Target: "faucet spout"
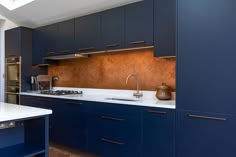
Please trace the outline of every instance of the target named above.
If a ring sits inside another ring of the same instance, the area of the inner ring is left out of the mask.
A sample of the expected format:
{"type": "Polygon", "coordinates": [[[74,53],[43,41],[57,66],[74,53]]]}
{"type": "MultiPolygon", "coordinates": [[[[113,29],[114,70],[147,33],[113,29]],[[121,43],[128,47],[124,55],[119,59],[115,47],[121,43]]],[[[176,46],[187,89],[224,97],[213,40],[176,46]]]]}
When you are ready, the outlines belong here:
{"type": "Polygon", "coordinates": [[[128,84],[128,81],[130,77],[134,77],[136,80],[136,89],[137,89],[136,93],[132,94],[137,97],[142,97],[143,95],[139,90],[139,83],[138,76],[134,74],[131,74],[127,76],[126,80],[126,84],[128,84]]]}

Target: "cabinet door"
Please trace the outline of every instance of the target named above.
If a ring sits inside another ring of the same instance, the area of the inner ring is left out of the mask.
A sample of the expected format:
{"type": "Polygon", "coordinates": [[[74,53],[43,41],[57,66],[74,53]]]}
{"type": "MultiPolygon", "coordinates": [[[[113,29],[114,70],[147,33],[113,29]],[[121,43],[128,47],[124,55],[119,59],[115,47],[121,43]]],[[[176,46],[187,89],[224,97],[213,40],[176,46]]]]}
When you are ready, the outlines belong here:
{"type": "Polygon", "coordinates": [[[54,137],[53,142],[67,146],[83,150],[86,150],[86,118],[86,112],[84,112],[84,102],[78,101],[70,101],[59,100],[61,101],[57,104],[57,108],[55,110],[56,115],[55,122],[54,137]]]}
{"type": "Polygon", "coordinates": [[[74,42],[75,30],[75,26],[74,19],[72,20],[70,20],[62,22],[58,24],[58,53],[62,54],[73,53],[74,51],[74,42]]]}
{"type": "Polygon", "coordinates": [[[94,14],[82,17],[75,19],[75,43],[76,51],[81,52],[88,52],[100,50],[101,45],[100,40],[101,42],[101,14],[99,13],[95,14],[94,14]]]}
{"type": "Polygon", "coordinates": [[[143,0],[143,1],[132,4],[125,6],[125,46],[128,47],[133,47],[142,46],[153,45],[153,0],[143,0]]]}
{"type": "Polygon", "coordinates": [[[21,47],[20,46],[21,42],[20,44],[20,38],[21,40],[20,35],[21,31],[20,28],[16,28],[12,29],[5,31],[5,57],[19,56],[21,55],[20,52],[21,47]]]}
{"type": "Polygon", "coordinates": [[[102,42],[103,48],[104,50],[115,49],[124,48],[124,43],[125,27],[125,23],[124,25],[125,20],[124,7],[118,7],[120,8],[115,8],[101,13],[102,19],[101,28],[102,32],[102,42]]]}
{"type": "Polygon", "coordinates": [[[199,1],[191,0],[179,0],[178,5],[178,59],[177,66],[178,70],[177,77],[177,109],[192,110],[206,112],[229,113],[236,114],[236,102],[235,95],[236,79],[235,70],[236,64],[235,60],[236,54],[234,51],[236,47],[235,43],[232,41],[236,41],[236,20],[234,15],[236,14],[236,1],[230,0],[197,0],[199,1]]]}
{"type": "Polygon", "coordinates": [[[225,157],[223,156],[231,157],[235,157],[236,155],[235,147],[236,143],[236,139],[235,135],[236,129],[235,123],[236,119],[235,116],[219,114],[204,113],[198,112],[178,111],[177,114],[177,157],[225,157]]]}
{"type": "Polygon", "coordinates": [[[58,24],[51,24],[53,25],[44,26],[42,34],[43,38],[42,40],[44,40],[43,45],[43,56],[53,55],[57,54],[57,49],[58,33],[58,24]]]}
{"type": "Polygon", "coordinates": [[[176,0],[154,0],[154,42],[155,50],[154,54],[157,58],[158,57],[175,56],[176,48],[176,0]]]}
{"type": "Polygon", "coordinates": [[[142,157],[157,157],[161,156],[166,157],[174,157],[175,151],[174,152],[175,143],[174,139],[175,131],[175,112],[176,111],[167,109],[151,108],[145,108],[143,111],[143,119],[142,121],[143,125],[143,129],[142,142],[143,140],[142,147],[142,157]]]}
{"type": "Polygon", "coordinates": [[[34,29],[33,32],[33,44],[32,49],[33,47],[32,54],[32,64],[35,65],[44,63],[43,54],[43,45],[44,39],[43,41],[42,31],[44,31],[40,28],[36,28],[38,29],[34,29]]]}

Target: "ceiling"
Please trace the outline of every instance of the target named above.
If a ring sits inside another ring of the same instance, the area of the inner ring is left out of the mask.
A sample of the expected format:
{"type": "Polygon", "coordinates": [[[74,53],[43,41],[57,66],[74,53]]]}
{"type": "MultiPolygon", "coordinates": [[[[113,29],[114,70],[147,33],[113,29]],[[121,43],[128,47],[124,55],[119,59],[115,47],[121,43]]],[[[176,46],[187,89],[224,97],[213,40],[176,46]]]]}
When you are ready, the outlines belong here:
{"type": "Polygon", "coordinates": [[[11,11],[0,5],[0,14],[20,26],[24,26],[32,28],[35,28],[41,26],[58,22],[93,13],[101,11],[120,6],[128,4],[139,1],[142,1],[140,0],[36,0],[26,5],[11,11]]]}

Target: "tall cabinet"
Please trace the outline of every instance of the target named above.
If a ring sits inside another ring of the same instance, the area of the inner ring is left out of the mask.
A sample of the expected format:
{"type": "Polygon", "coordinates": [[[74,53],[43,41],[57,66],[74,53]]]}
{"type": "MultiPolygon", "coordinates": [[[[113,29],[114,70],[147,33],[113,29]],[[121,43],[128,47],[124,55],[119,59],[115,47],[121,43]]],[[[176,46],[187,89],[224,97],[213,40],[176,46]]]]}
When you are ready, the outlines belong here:
{"type": "Polygon", "coordinates": [[[178,36],[177,71],[177,157],[210,157],[208,156],[221,157],[223,156],[232,157],[236,156],[236,150],[232,147],[236,145],[236,137],[234,134],[236,131],[235,119],[236,109],[236,100],[234,95],[236,84],[236,77],[235,70],[236,64],[235,59],[236,55],[235,51],[236,31],[236,24],[235,13],[236,1],[232,0],[178,0],[178,36]]]}

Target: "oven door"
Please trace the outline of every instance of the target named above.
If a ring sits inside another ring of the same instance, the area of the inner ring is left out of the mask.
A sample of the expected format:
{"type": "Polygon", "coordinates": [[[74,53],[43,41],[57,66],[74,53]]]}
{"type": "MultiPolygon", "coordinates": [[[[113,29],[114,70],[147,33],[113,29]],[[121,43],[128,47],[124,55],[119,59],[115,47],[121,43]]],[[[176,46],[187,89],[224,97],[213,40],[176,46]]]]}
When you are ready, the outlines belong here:
{"type": "Polygon", "coordinates": [[[20,84],[20,65],[17,61],[16,63],[7,63],[6,66],[6,73],[7,85],[10,86],[19,86],[20,84]]]}
{"type": "Polygon", "coordinates": [[[19,94],[17,93],[9,92],[4,93],[6,94],[6,98],[5,96],[6,100],[4,100],[8,103],[17,104],[19,104],[19,94]]]}

